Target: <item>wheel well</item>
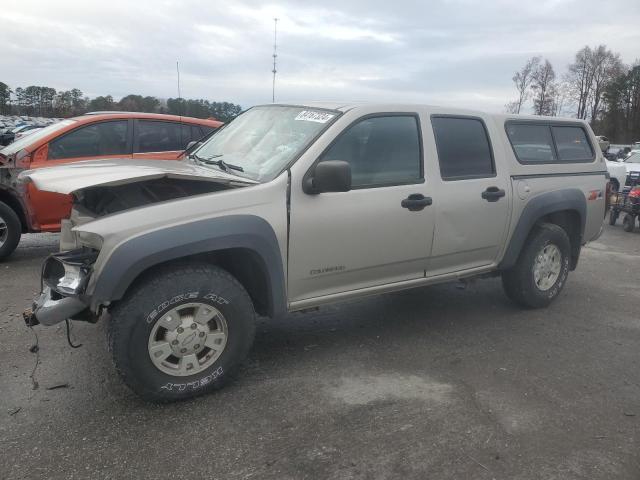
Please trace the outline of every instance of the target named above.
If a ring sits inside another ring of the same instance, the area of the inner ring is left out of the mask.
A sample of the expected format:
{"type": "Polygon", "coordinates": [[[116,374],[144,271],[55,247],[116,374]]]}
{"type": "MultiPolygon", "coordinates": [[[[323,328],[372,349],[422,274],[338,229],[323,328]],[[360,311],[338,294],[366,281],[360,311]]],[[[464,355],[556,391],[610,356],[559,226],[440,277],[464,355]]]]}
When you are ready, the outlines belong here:
{"type": "Polygon", "coordinates": [[[153,274],[155,270],[174,264],[196,263],[201,264],[206,263],[218,266],[232,275],[243,285],[250,297],[257,313],[264,316],[272,316],[274,308],[271,296],[271,291],[267,269],[263,260],[255,251],[245,248],[231,248],[217,251],[198,254],[182,257],[157,264],[143,271],[134,279],[129,288],[146,277],[153,274]]]}
{"type": "Polygon", "coordinates": [[[27,233],[28,231],[26,219],[22,206],[19,200],[13,195],[4,190],[0,190],[0,201],[8,205],[17,215],[20,221],[22,233],[27,233]]]}
{"type": "Polygon", "coordinates": [[[542,223],[551,223],[559,226],[566,232],[569,238],[571,246],[571,259],[570,266],[571,270],[575,269],[577,265],[580,253],[582,242],[582,223],[580,215],[576,210],[565,210],[563,211],[559,211],[548,214],[541,218],[536,223],[536,225],[542,223]]]}
{"type": "Polygon", "coordinates": [[[620,191],[620,185],[617,179],[612,177],[610,180],[611,185],[615,188],[616,191],[620,191]]]}

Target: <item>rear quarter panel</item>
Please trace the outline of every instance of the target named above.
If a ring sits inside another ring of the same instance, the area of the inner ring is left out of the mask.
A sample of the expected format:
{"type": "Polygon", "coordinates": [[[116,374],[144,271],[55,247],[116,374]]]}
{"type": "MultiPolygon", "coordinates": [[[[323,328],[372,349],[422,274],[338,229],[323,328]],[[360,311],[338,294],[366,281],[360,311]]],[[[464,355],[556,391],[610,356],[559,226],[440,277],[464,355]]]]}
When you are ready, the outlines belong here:
{"type": "Polygon", "coordinates": [[[518,162],[504,125],[509,121],[542,121],[541,117],[498,115],[494,117],[495,126],[501,141],[496,143],[503,146],[513,190],[513,213],[505,249],[512,238],[518,222],[526,206],[537,198],[554,191],[576,189],[583,193],[586,204],[586,215],[582,242],[585,243],[597,237],[601,230],[605,213],[606,174],[607,168],[596,138],[588,124],[580,120],[570,119],[565,120],[552,118],[548,121],[582,126],[586,132],[594,154],[594,161],[582,163],[561,163],[527,164],[518,162]]]}

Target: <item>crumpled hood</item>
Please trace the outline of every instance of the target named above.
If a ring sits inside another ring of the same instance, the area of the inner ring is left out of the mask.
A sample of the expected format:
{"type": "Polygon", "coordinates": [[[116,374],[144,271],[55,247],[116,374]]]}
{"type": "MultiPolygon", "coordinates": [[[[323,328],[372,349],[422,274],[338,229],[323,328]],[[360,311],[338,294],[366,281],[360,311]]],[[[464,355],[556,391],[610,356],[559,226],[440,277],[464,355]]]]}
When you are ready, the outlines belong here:
{"type": "Polygon", "coordinates": [[[66,194],[70,194],[80,190],[99,185],[120,185],[161,178],[171,178],[207,181],[224,184],[254,184],[258,182],[218,170],[214,167],[205,167],[186,160],[143,160],[121,159],[83,161],[56,166],[24,171],[19,176],[19,181],[23,183],[33,183],[38,190],[66,194]]]}

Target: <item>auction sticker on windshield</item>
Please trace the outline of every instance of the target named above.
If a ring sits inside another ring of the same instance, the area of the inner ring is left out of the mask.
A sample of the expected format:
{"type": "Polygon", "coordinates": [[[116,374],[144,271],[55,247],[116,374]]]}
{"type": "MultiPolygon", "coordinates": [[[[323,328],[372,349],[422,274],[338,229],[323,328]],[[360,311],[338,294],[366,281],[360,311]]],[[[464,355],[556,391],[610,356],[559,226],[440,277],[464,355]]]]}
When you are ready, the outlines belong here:
{"type": "Polygon", "coordinates": [[[295,120],[300,121],[308,121],[320,123],[325,123],[332,119],[335,115],[329,113],[313,111],[301,111],[295,118],[295,120]]]}

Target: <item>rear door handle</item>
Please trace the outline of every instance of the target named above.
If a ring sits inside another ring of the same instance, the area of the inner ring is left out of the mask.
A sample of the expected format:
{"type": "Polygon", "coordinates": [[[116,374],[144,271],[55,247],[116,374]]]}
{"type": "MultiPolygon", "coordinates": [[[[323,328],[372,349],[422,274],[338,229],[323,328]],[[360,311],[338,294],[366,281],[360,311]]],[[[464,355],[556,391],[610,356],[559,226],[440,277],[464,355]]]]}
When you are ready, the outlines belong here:
{"type": "Polygon", "coordinates": [[[489,187],[484,191],[483,191],[481,195],[483,199],[487,200],[489,202],[495,202],[506,195],[505,190],[499,188],[494,186],[495,187],[489,187]]]}
{"type": "Polygon", "coordinates": [[[419,211],[423,210],[426,206],[430,206],[432,203],[432,197],[426,197],[421,194],[411,194],[408,198],[401,200],[401,206],[408,209],[410,211],[419,211]]]}

